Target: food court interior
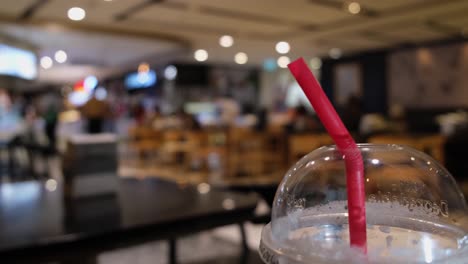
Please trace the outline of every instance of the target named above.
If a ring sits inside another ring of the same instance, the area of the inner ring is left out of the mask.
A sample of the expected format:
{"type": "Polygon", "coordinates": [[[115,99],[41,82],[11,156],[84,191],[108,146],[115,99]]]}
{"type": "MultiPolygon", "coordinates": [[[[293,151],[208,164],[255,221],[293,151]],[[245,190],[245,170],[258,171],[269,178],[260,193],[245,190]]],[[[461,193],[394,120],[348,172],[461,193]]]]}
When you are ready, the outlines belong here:
{"type": "Polygon", "coordinates": [[[239,1],[217,0],[2,0],[0,11],[0,254],[13,259],[27,253],[33,262],[106,263],[262,263],[258,255],[261,228],[269,221],[271,206],[276,189],[289,168],[305,154],[333,142],[286,66],[291,62],[303,56],[356,142],[407,145],[426,153],[445,166],[468,195],[466,152],[468,145],[468,1],[418,0],[275,0],[239,1]]]}

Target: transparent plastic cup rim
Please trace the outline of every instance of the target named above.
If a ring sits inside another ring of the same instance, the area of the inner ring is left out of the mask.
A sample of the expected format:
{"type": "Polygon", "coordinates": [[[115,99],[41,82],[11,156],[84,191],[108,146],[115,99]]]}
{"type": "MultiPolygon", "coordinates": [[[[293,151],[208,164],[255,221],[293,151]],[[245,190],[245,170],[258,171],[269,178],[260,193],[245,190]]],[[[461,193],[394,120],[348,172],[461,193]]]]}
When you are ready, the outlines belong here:
{"type": "MultiPolygon", "coordinates": [[[[279,244],[272,235],[272,225],[270,222],[262,232],[262,239],[260,247],[261,256],[265,263],[278,263],[270,261],[278,257],[289,260],[287,263],[310,263],[310,261],[317,263],[325,262],[326,263],[336,263],[336,261],[342,261],[342,259],[323,258],[320,254],[316,255],[303,255],[298,251],[296,251],[292,248],[285,247],[279,244]]],[[[390,152],[405,152],[411,156],[411,160],[413,160],[413,156],[418,157],[423,160],[432,163],[440,169],[442,174],[451,175],[448,171],[440,165],[433,158],[426,154],[409,146],[394,144],[380,144],[364,143],[362,144],[357,144],[358,148],[362,153],[369,152],[381,153],[390,152]]],[[[301,158],[288,172],[283,180],[282,184],[292,174],[297,173],[295,169],[300,169],[300,166],[324,153],[331,151],[338,151],[336,145],[328,145],[315,150],[301,158]]],[[[464,263],[458,260],[468,257],[467,247],[463,246],[453,254],[430,263],[464,263]]],[[[448,177],[448,181],[452,181],[457,187],[452,177],[448,177]]],[[[340,156],[334,158],[340,160],[340,156]]],[[[454,191],[459,191],[459,189],[454,189],[454,191]]],[[[464,205],[466,210],[466,202],[464,205]]],[[[276,196],[278,196],[278,191],[276,196]]],[[[275,197],[276,202],[277,197],[275,197]]]]}

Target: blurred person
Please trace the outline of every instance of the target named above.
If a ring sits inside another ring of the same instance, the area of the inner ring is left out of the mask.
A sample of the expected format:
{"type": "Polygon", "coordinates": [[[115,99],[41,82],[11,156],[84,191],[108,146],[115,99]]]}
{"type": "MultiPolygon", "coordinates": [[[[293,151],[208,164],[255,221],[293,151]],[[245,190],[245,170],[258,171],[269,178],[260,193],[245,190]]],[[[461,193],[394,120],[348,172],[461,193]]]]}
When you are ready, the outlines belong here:
{"type": "Polygon", "coordinates": [[[103,100],[99,100],[94,96],[81,108],[81,112],[84,118],[86,118],[88,123],[87,128],[87,133],[93,134],[102,133],[103,131],[104,122],[110,117],[111,111],[109,104],[103,100]]]}
{"type": "Polygon", "coordinates": [[[21,113],[18,109],[14,107],[15,103],[12,100],[8,91],[8,90],[0,88],[0,141],[4,141],[4,140],[8,141],[12,139],[16,136],[21,133],[22,127],[22,122],[21,113]]]}
{"type": "Polygon", "coordinates": [[[11,103],[11,99],[7,90],[5,89],[0,88],[0,126],[2,129],[7,128],[8,115],[10,114],[11,103]]]}
{"type": "Polygon", "coordinates": [[[43,148],[47,145],[48,141],[44,129],[44,120],[39,114],[34,103],[25,105],[24,118],[24,129],[22,134],[20,137],[21,142],[25,147],[27,152],[28,158],[28,169],[30,174],[37,177],[37,173],[35,169],[35,159],[42,156],[44,152],[46,152],[43,148]]]}
{"type": "Polygon", "coordinates": [[[53,152],[55,152],[56,148],[57,137],[56,136],[56,132],[58,117],[59,112],[56,106],[52,104],[48,105],[46,110],[43,115],[43,118],[45,122],[45,134],[47,138],[48,142],[48,151],[53,152]]]}
{"type": "Polygon", "coordinates": [[[161,114],[159,107],[156,107],[154,112],[151,118],[151,127],[155,129],[156,130],[162,130],[166,128],[166,119],[167,117],[165,115],[161,114]]]}
{"type": "Polygon", "coordinates": [[[237,127],[251,128],[255,127],[258,121],[257,116],[254,112],[254,108],[252,105],[246,104],[248,105],[244,105],[242,110],[242,114],[237,117],[235,123],[237,127]]]}
{"type": "Polygon", "coordinates": [[[359,130],[361,119],[363,115],[363,110],[361,98],[355,95],[351,95],[348,99],[346,104],[341,114],[341,117],[346,128],[351,132],[358,132],[359,130]]]}
{"type": "Polygon", "coordinates": [[[366,141],[368,138],[374,135],[390,132],[390,128],[389,123],[382,114],[376,113],[368,113],[370,114],[365,114],[361,119],[359,126],[359,132],[362,137],[362,140],[366,141]]]}
{"type": "Polygon", "coordinates": [[[132,117],[134,118],[137,125],[140,126],[144,125],[145,121],[146,112],[144,107],[141,103],[137,103],[132,109],[132,117]]]}
{"type": "Polygon", "coordinates": [[[226,126],[230,126],[234,124],[237,117],[239,116],[240,112],[240,107],[239,103],[235,100],[231,94],[227,94],[227,95],[217,99],[215,103],[216,103],[219,113],[220,118],[219,118],[221,125],[226,126]]]}
{"type": "Polygon", "coordinates": [[[9,95],[9,93],[6,89],[0,88],[0,114],[2,114],[8,111],[10,111],[9,110],[11,106],[11,99],[9,95]]]}
{"type": "Polygon", "coordinates": [[[256,115],[257,121],[254,128],[255,128],[256,131],[264,131],[267,129],[268,125],[268,110],[265,108],[263,107],[257,111],[256,115]]]}
{"type": "Polygon", "coordinates": [[[389,128],[392,132],[401,133],[407,132],[407,127],[405,111],[404,107],[398,104],[395,104],[390,107],[389,112],[389,119],[390,117],[389,124],[389,128]]]}
{"type": "Polygon", "coordinates": [[[238,102],[240,102],[245,105],[254,105],[257,103],[256,100],[256,94],[255,87],[249,80],[245,79],[244,79],[235,84],[234,86],[231,93],[233,98],[238,102]]]}
{"type": "Polygon", "coordinates": [[[179,111],[175,113],[167,114],[167,115],[163,117],[159,124],[161,129],[182,129],[183,126],[182,119],[179,111]]]}
{"type": "Polygon", "coordinates": [[[200,129],[201,131],[201,126],[197,119],[196,119],[194,115],[190,114],[183,110],[179,112],[178,117],[180,119],[181,127],[182,129],[199,131],[200,129]]]}
{"type": "Polygon", "coordinates": [[[150,110],[146,116],[146,118],[145,123],[149,126],[153,126],[155,121],[159,120],[161,117],[160,109],[159,106],[155,105],[152,109],[151,112],[150,110]]]}
{"type": "Polygon", "coordinates": [[[25,99],[22,95],[18,95],[12,96],[11,105],[11,111],[17,115],[24,115],[26,109],[26,103],[25,99]]]}
{"type": "Polygon", "coordinates": [[[44,148],[45,154],[51,154],[55,153],[56,149],[57,138],[56,133],[58,121],[58,116],[61,108],[62,102],[61,97],[56,94],[51,92],[42,95],[37,98],[37,113],[42,122],[41,128],[42,132],[45,137],[45,141],[41,142],[44,148]]]}
{"type": "Polygon", "coordinates": [[[286,126],[286,129],[288,133],[301,133],[318,131],[319,130],[319,126],[317,121],[310,115],[309,114],[307,110],[304,106],[300,105],[301,106],[297,106],[291,114],[291,118],[289,122],[286,126]]]}

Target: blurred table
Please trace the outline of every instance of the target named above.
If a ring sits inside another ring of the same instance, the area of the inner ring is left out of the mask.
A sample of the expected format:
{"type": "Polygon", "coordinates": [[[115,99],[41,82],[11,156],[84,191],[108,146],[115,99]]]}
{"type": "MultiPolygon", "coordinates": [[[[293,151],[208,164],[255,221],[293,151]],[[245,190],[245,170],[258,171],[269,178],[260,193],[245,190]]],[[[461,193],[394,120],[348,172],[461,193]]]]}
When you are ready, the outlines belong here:
{"type": "MultiPolygon", "coordinates": [[[[170,241],[169,257],[172,264],[176,260],[175,238],[184,235],[228,224],[240,224],[253,218],[258,199],[257,195],[250,195],[214,190],[205,190],[201,193],[195,187],[183,186],[155,179],[138,180],[134,179],[123,179],[119,181],[117,194],[72,200],[64,199],[63,188],[50,180],[46,182],[28,182],[0,185],[0,258],[3,263],[36,263],[56,261],[67,263],[93,263],[100,252],[126,247],[154,240],[166,239],[170,241]]],[[[241,227],[241,235],[245,235],[241,227]]]]}

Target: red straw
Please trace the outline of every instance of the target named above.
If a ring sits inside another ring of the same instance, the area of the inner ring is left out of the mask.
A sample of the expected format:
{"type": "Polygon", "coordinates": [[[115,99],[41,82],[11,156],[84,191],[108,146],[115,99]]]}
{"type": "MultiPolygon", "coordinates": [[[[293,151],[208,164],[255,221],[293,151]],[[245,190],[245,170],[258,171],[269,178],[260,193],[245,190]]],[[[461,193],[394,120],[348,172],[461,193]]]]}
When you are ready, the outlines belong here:
{"type": "Polygon", "coordinates": [[[332,138],[335,142],[338,149],[344,156],[346,171],[348,205],[349,225],[350,240],[351,246],[359,248],[365,253],[367,252],[366,229],[365,194],[364,181],[364,172],[362,156],[355,142],[341,120],[319,84],[307,66],[303,58],[300,58],[288,65],[289,69],[303,90],[305,94],[314,108],[318,116],[332,138]]]}

